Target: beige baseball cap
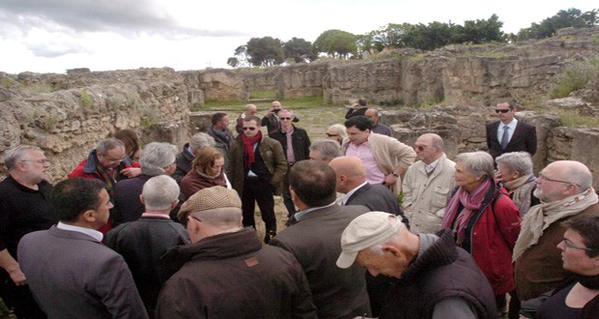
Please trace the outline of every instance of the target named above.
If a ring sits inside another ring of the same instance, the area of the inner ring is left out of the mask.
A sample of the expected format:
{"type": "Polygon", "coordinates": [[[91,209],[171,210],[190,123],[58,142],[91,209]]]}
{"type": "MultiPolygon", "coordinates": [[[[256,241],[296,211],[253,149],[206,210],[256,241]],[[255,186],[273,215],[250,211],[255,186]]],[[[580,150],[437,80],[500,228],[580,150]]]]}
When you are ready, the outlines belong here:
{"type": "Polygon", "coordinates": [[[349,268],[354,262],[359,252],[377,244],[383,243],[398,233],[402,226],[402,217],[383,212],[369,212],[359,216],[352,220],[342,233],[341,240],[341,245],[342,251],[335,264],[340,268],[349,268]]]}

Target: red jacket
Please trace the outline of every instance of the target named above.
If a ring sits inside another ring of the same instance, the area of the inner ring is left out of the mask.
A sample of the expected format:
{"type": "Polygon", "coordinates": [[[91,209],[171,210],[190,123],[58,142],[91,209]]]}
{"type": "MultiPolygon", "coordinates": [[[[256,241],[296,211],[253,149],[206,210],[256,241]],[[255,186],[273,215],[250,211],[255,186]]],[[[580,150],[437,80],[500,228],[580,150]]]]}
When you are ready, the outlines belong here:
{"type": "MultiPolygon", "coordinates": [[[[108,183],[97,170],[98,161],[95,149],[89,154],[88,158],[79,163],[78,165],[68,176],[69,179],[80,178],[93,179],[97,179],[105,183],[108,183]]],[[[128,167],[140,167],[139,162],[132,162],[128,157],[122,161],[117,169],[118,173],[122,169],[128,167]]],[[[104,234],[105,234],[112,229],[112,222],[110,219],[107,224],[98,230],[104,234]]],[[[117,174],[117,179],[111,182],[113,187],[117,180],[123,179],[127,177],[125,177],[117,174]]],[[[112,200],[113,196],[112,189],[107,189],[112,200]]]]}
{"type": "Polygon", "coordinates": [[[512,251],[520,231],[521,218],[518,209],[509,197],[505,189],[492,186],[485,198],[480,210],[474,214],[466,230],[466,238],[461,247],[470,252],[478,265],[489,281],[496,296],[502,295],[515,289],[514,270],[512,260],[512,251]]]}

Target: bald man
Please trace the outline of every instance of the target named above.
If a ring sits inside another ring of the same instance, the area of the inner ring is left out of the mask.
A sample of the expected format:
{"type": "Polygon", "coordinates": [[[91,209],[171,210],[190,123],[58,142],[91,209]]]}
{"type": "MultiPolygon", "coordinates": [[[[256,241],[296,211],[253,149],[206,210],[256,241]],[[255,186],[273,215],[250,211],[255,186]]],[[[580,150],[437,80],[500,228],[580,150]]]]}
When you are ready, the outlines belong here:
{"type": "Polygon", "coordinates": [[[345,194],[341,203],[343,205],[362,205],[367,207],[372,211],[380,211],[400,215],[403,213],[399,207],[397,199],[391,191],[386,187],[380,184],[372,185],[366,181],[366,170],[360,158],[348,156],[341,156],[330,161],[329,165],[335,172],[337,180],[336,191],[345,194]]]}
{"type": "Polygon", "coordinates": [[[590,170],[582,163],[575,161],[556,161],[545,167],[538,175],[537,186],[533,194],[540,199],[541,203],[530,208],[522,221],[521,232],[515,245],[514,252],[516,289],[519,298],[523,301],[538,297],[545,292],[559,287],[572,279],[572,275],[562,268],[561,251],[555,246],[562,241],[565,230],[564,222],[579,216],[599,216],[598,196],[592,186],[592,176],[590,170]]]}
{"type": "Polygon", "coordinates": [[[390,127],[382,124],[380,122],[380,118],[381,114],[380,113],[377,109],[373,108],[368,108],[365,113],[365,116],[371,119],[374,124],[374,125],[371,130],[375,133],[384,135],[388,136],[392,136],[392,131],[390,127]]]}
{"type": "Polygon", "coordinates": [[[441,224],[449,198],[454,188],[455,163],[447,158],[444,152],[444,142],[440,136],[432,133],[420,135],[414,145],[418,161],[409,167],[403,181],[402,189],[404,194],[402,205],[406,215],[410,222],[411,230],[417,233],[435,233],[441,229],[441,224]]]}

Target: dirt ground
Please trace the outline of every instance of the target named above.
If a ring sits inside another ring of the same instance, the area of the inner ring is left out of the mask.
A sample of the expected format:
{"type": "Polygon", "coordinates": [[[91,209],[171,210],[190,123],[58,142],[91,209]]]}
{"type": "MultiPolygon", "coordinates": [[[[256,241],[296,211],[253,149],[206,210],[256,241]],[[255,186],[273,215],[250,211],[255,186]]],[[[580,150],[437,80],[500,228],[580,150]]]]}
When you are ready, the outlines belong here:
{"type": "MultiPolygon", "coordinates": [[[[326,137],[325,132],[327,127],[336,123],[343,123],[346,109],[342,107],[321,107],[315,108],[293,110],[296,115],[300,118],[299,122],[295,123],[295,126],[300,127],[306,130],[312,142],[326,137]]],[[[287,211],[283,203],[283,199],[279,196],[275,196],[275,211],[277,222],[277,231],[279,232],[286,228],[285,223],[287,220],[287,211]]],[[[255,215],[256,227],[262,239],[264,235],[264,224],[261,218],[259,210],[256,204],[256,213],[255,215]]]]}

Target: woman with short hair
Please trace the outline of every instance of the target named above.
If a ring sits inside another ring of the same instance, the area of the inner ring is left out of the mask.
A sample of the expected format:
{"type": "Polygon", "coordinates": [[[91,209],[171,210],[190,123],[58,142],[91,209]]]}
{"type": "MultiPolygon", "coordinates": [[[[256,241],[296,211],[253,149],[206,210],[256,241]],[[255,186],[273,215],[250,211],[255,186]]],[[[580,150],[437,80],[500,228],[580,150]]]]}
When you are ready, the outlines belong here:
{"type": "Polygon", "coordinates": [[[530,207],[540,203],[539,199],[532,195],[536,186],[536,179],[533,173],[533,165],[531,157],[528,152],[511,152],[502,154],[495,159],[497,165],[496,182],[499,182],[508,192],[508,194],[519,210],[521,218],[527,213],[530,207]]]}
{"type": "Polygon", "coordinates": [[[224,171],[225,159],[220,151],[213,147],[207,147],[198,151],[192,165],[192,169],[187,174],[181,181],[181,190],[185,198],[189,198],[193,194],[202,189],[215,186],[223,186],[231,189],[231,185],[224,171]]]}
{"type": "Polygon", "coordinates": [[[489,281],[494,291],[499,309],[505,308],[506,304],[505,294],[515,289],[514,272],[512,264],[512,252],[520,230],[520,216],[517,208],[504,189],[496,185],[494,181],[494,166],[493,159],[487,152],[478,152],[462,153],[457,156],[455,162],[455,182],[458,187],[448,204],[442,224],[443,228],[453,231],[457,245],[469,252],[472,256],[489,281]]]}

